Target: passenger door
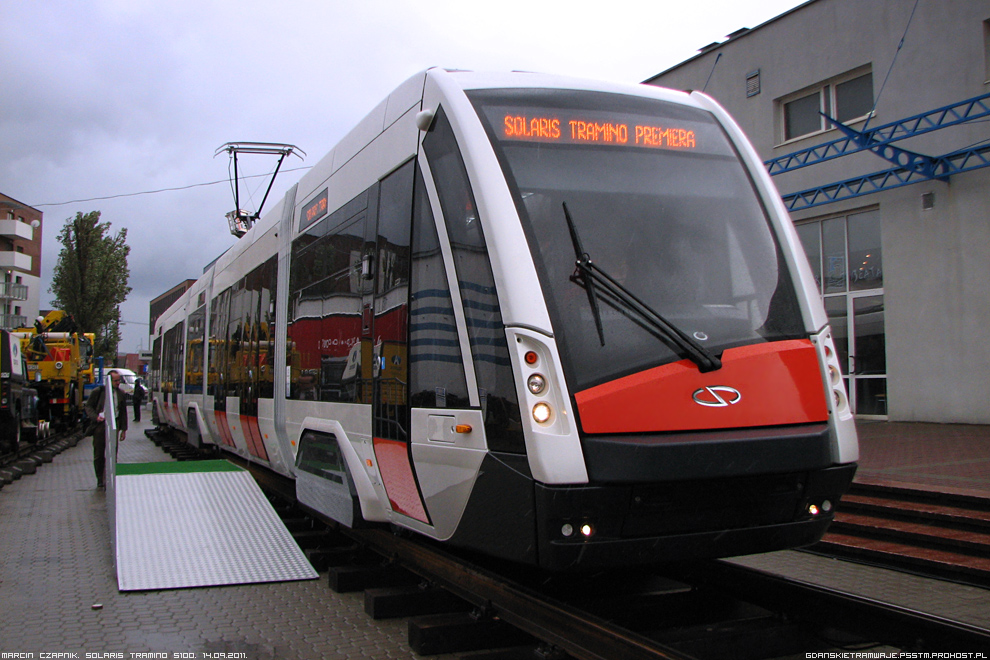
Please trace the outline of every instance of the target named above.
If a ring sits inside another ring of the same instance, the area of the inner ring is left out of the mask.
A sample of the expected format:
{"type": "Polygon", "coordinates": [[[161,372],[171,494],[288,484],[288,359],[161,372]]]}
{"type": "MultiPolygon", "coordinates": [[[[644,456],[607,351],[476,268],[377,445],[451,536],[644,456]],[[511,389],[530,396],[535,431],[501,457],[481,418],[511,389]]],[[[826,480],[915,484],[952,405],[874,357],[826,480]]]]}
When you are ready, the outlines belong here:
{"type": "MultiPolygon", "coordinates": [[[[373,252],[365,255],[365,270],[373,263],[375,287],[370,305],[371,319],[371,334],[363,339],[371,345],[363,348],[361,358],[371,357],[373,439],[376,458],[392,510],[426,524],[430,523],[412,464],[410,440],[408,341],[409,335],[409,294],[414,161],[409,161],[380,182],[377,200],[377,229],[373,243],[373,252]]],[[[367,320],[369,310],[366,302],[365,315],[367,320]]],[[[368,363],[362,358],[362,367],[368,363]]]]}

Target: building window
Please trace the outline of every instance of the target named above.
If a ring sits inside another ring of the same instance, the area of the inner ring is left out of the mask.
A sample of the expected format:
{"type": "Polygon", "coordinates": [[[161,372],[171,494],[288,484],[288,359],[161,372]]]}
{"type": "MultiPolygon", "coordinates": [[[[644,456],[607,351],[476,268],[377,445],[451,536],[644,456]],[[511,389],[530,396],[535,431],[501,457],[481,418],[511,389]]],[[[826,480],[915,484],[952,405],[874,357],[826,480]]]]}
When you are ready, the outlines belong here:
{"type": "Polygon", "coordinates": [[[985,20],[983,23],[984,48],[985,80],[986,81],[990,82],[990,20],[985,20]]]}
{"type": "Polygon", "coordinates": [[[844,75],[780,100],[779,105],[781,112],[783,142],[807,136],[827,130],[831,127],[823,115],[828,115],[843,123],[855,122],[865,118],[870,114],[873,104],[873,87],[871,71],[858,70],[853,73],[844,75]]]}

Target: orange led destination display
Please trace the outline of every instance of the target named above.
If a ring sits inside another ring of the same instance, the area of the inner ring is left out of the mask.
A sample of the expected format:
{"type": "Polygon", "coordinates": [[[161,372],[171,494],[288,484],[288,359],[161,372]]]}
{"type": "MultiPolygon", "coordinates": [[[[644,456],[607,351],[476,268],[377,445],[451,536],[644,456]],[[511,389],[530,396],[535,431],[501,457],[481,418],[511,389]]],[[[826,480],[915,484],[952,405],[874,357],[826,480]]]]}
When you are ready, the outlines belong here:
{"type": "Polygon", "coordinates": [[[697,148],[697,137],[695,131],[683,126],[650,124],[633,120],[625,121],[603,121],[590,118],[551,116],[538,116],[505,112],[503,120],[502,139],[547,142],[566,144],[597,144],[649,148],[676,149],[692,150],[697,148]]]}

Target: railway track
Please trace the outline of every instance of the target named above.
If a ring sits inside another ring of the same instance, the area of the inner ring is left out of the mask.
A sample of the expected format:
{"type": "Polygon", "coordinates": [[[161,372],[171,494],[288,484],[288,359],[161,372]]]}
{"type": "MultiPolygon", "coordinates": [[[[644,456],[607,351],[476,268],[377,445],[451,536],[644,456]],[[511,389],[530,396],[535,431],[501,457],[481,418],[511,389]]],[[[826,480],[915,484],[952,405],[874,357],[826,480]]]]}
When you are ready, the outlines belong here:
{"type": "Polygon", "coordinates": [[[800,657],[810,651],[836,651],[853,648],[893,651],[978,651],[990,648],[990,632],[930,615],[720,561],[711,561],[654,571],[612,571],[592,576],[544,573],[478,561],[381,530],[347,530],[347,537],[385,559],[370,571],[346,567],[331,567],[329,582],[339,590],[365,589],[365,610],[370,614],[411,615],[426,599],[418,593],[439,588],[463,601],[453,612],[409,619],[409,642],[414,651],[424,654],[472,651],[495,640],[522,645],[515,656],[588,659],[733,658],[760,660],[767,658],[800,657]],[[419,583],[403,585],[398,566],[412,573],[419,583]],[[401,583],[393,592],[381,585],[391,579],[401,583]],[[405,596],[411,601],[408,611],[397,605],[405,596]],[[506,624],[520,634],[505,632],[506,624]]]}
{"type": "MultiPolygon", "coordinates": [[[[539,658],[543,660],[680,659],[711,660],[729,657],[745,660],[804,657],[807,652],[843,652],[852,649],[880,651],[984,651],[990,647],[990,631],[862,597],[722,561],[711,561],[647,570],[608,571],[595,574],[552,574],[466,555],[424,539],[378,527],[349,530],[294,506],[292,482],[250,464],[232,459],[253,472],[316,567],[327,574],[328,587],[340,592],[363,592],[366,613],[376,619],[408,617],[408,644],[420,655],[471,653],[472,660],[539,658]]],[[[199,457],[167,436],[148,436],[178,459],[199,457]]]]}
{"type": "Polygon", "coordinates": [[[14,451],[0,455],[0,489],[26,475],[33,474],[42,466],[53,461],[56,456],[63,451],[78,444],[83,436],[82,428],[73,428],[57,432],[30,444],[24,443],[14,451]]]}
{"type": "Polygon", "coordinates": [[[990,587],[990,497],[943,493],[907,488],[855,483],[838,505],[835,520],[822,541],[811,547],[809,551],[984,587],[990,587]]]}

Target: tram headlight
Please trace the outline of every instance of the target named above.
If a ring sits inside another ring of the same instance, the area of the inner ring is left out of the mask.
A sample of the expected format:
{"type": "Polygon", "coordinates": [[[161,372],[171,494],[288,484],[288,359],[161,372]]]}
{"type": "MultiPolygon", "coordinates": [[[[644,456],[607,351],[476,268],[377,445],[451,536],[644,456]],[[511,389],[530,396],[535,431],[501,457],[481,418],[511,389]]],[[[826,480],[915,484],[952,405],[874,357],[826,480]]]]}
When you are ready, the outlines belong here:
{"type": "Polygon", "coordinates": [[[544,424],[548,422],[552,417],[552,408],[547,402],[539,402],[533,407],[532,414],[534,419],[537,423],[544,424]]]}
{"type": "Polygon", "coordinates": [[[569,522],[567,522],[562,524],[560,531],[561,536],[565,538],[572,538],[577,535],[581,538],[588,539],[595,535],[596,530],[591,523],[582,523],[578,526],[569,522]]]}
{"type": "Polygon", "coordinates": [[[546,378],[540,374],[533,374],[528,377],[527,384],[530,391],[535,395],[541,394],[546,388],[546,378]]]}

